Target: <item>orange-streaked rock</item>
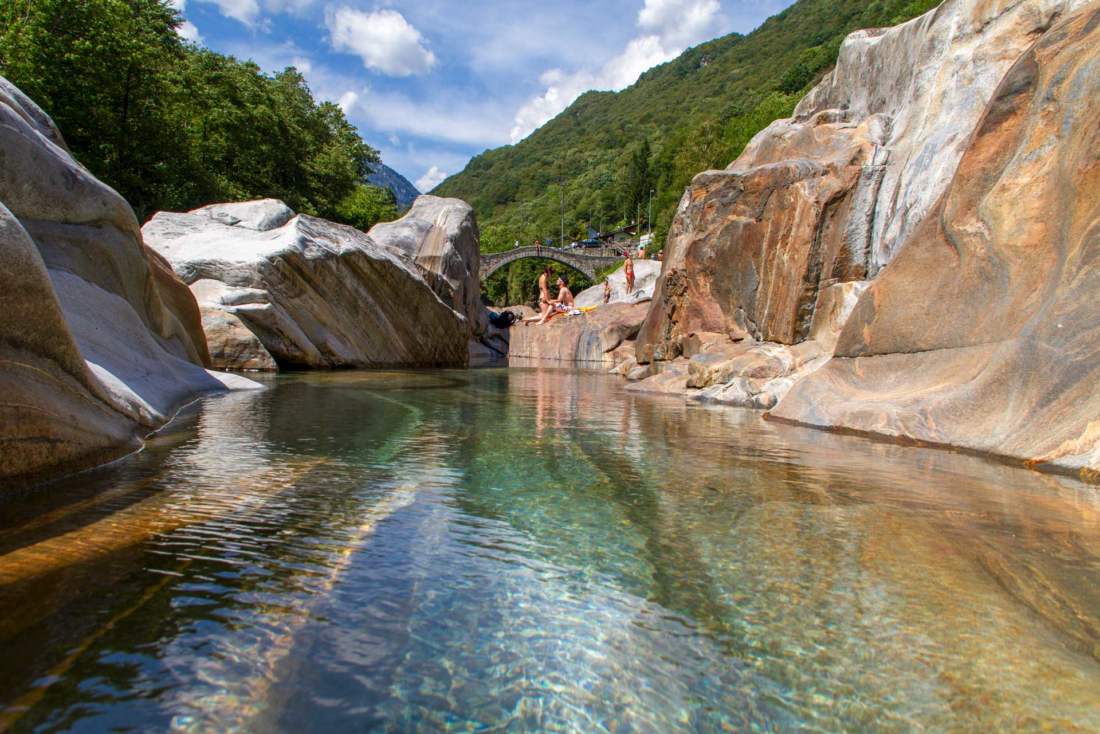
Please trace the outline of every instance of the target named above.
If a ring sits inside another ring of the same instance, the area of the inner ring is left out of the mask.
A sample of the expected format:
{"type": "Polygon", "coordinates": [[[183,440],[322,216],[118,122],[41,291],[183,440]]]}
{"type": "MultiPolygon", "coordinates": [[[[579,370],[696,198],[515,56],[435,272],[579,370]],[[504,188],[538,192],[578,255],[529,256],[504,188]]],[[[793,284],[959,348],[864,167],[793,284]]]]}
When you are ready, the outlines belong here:
{"type": "Polygon", "coordinates": [[[776,417],[822,427],[836,427],[968,448],[1065,468],[1100,472],[1100,426],[1098,295],[1100,291],[1100,124],[1100,4],[1094,3],[1050,29],[1014,66],[997,89],[948,191],[890,265],[861,298],[838,343],[835,360],[796,386],[775,410],[776,417]]]}

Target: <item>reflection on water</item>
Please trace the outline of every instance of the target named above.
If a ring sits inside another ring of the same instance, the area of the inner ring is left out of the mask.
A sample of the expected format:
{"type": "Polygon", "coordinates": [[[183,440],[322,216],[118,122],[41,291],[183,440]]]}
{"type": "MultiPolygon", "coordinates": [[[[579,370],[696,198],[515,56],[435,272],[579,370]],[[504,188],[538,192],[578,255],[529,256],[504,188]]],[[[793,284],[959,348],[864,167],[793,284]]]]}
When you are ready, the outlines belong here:
{"type": "Polygon", "coordinates": [[[1100,492],[1091,486],[944,452],[891,446],[767,423],[756,414],[623,394],[617,380],[559,370],[305,375],[280,377],[267,392],[209,398],[141,454],[111,467],[0,505],[0,731],[533,731],[592,732],[1100,730],[1100,492]]]}

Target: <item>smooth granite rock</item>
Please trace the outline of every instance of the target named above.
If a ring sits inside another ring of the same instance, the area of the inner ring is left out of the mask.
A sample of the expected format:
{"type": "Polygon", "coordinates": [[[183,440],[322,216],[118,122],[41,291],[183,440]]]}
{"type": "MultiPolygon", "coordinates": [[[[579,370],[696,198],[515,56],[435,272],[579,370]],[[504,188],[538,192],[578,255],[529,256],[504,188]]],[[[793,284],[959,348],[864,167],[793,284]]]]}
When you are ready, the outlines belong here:
{"type": "MultiPolygon", "coordinates": [[[[620,268],[607,277],[612,287],[610,303],[639,303],[652,299],[657,280],[661,271],[662,263],[655,260],[634,260],[635,286],[631,293],[627,293],[624,268],[620,268]]],[[[601,283],[576,294],[575,302],[578,307],[604,305],[604,287],[601,283]]]]}
{"type": "Polygon", "coordinates": [[[638,340],[638,360],[673,360],[682,353],[682,339],[692,332],[708,331],[792,345],[810,338],[819,292],[833,284],[874,278],[920,225],[951,180],[986,105],[1005,74],[1042,33],[1088,0],[947,0],[935,10],[893,29],[855,32],[844,42],[836,69],[799,105],[792,119],[777,121],[759,134],[727,170],[702,172],[685,193],[668,239],[665,268],[654,295],[654,305],[638,340]]]}
{"type": "Polygon", "coordinates": [[[634,304],[623,303],[606,305],[576,316],[559,316],[542,325],[517,323],[510,331],[509,364],[513,366],[530,366],[542,363],[591,369],[608,369],[615,366],[617,357],[614,353],[622,344],[634,338],[647,312],[647,304],[634,304]]]}
{"type": "Polygon", "coordinates": [[[0,481],[7,487],[34,483],[109,461],[140,447],[145,436],[168,421],[180,407],[202,393],[246,384],[203,369],[209,359],[195,300],[163,260],[144,246],[135,216],[126,202],[72,158],[55,126],[37,106],[5,80],[0,80],[0,261],[0,383],[5,398],[0,402],[0,481]]]}
{"type": "Polygon", "coordinates": [[[1100,4],[1095,3],[1057,24],[1015,62],[993,96],[948,189],[894,259],[860,299],[837,344],[835,357],[826,367],[797,384],[773,412],[775,417],[821,427],[847,429],[961,447],[1022,459],[1041,466],[1100,472],[1100,341],[1096,306],[1100,287],[1100,4]]]}
{"type": "Polygon", "coordinates": [[[202,279],[193,284],[190,289],[198,303],[201,312],[202,326],[210,346],[211,367],[221,370],[274,372],[278,370],[277,363],[253,332],[232,311],[233,306],[264,298],[263,292],[240,288],[230,288],[218,280],[202,279]]]}
{"type": "Polygon", "coordinates": [[[289,368],[319,368],[409,366],[465,366],[470,360],[470,342],[486,333],[487,321],[478,292],[478,233],[471,207],[457,200],[421,197],[400,221],[376,226],[368,233],[305,215],[294,215],[282,202],[266,201],[216,205],[184,214],[159,212],[143,229],[146,239],[166,257],[185,282],[210,294],[213,280],[225,286],[214,298],[201,297],[210,348],[230,369],[254,369],[259,362],[271,367],[262,351],[278,366],[289,368]],[[238,322],[256,337],[253,343],[243,338],[238,322]],[[220,309],[227,315],[221,319],[213,312],[220,309]]]}
{"type": "Polygon", "coordinates": [[[472,208],[463,201],[430,196],[419,196],[407,214],[395,222],[377,224],[370,232],[371,238],[385,246],[397,248],[414,261],[440,298],[468,321],[473,337],[482,336],[488,327],[488,312],[482,303],[479,271],[480,253],[480,237],[472,208]]]}

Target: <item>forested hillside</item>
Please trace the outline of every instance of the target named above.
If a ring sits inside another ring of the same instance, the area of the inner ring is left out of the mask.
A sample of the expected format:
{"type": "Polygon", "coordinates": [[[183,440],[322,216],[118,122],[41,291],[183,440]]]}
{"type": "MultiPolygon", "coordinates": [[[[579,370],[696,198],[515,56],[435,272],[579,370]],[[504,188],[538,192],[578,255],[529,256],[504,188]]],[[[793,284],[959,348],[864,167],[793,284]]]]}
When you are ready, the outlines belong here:
{"type": "Polygon", "coordinates": [[[800,0],[747,36],[730,35],[690,49],[677,59],[646,72],[635,85],[619,93],[589,92],[521,143],[489,151],[473,159],[464,171],[446,180],[433,193],[466,199],[478,210],[484,250],[493,251],[537,237],[558,236],[560,196],[564,186],[567,238],[579,238],[588,226],[605,231],[646,216],[652,190],[656,246],[660,246],[684,188],[699,171],[728,165],[758,131],[775,119],[789,115],[800,98],[835,61],[842,39],[856,29],[892,25],[916,16],[937,5],[939,0],[800,0]]]}
{"type": "Polygon", "coordinates": [[[363,141],[336,104],[315,102],[302,75],[291,67],[273,76],[264,75],[258,66],[185,43],[175,32],[182,20],[165,0],[5,0],[0,3],[0,74],[21,88],[54,119],[77,159],[131,202],[141,220],[157,210],[185,210],[213,202],[270,197],[283,199],[293,209],[364,227],[396,215],[392,195],[363,183],[379,154],[363,141]]]}

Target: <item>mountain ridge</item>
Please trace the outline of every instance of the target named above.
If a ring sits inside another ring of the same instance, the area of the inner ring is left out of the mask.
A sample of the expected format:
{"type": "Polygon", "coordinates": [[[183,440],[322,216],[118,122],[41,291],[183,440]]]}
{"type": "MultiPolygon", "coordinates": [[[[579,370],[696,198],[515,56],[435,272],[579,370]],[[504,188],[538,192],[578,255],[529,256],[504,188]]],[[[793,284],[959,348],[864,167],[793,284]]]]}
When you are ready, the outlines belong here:
{"type": "Polygon", "coordinates": [[[730,34],[693,47],[671,61],[645,71],[633,85],[619,92],[588,91],[565,110],[519,143],[489,150],[473,158],[464,170],[441,183],[434,193],[468,200],[478,213],[486,252],[538,237],[557,235],[561,226],[561,195],[564,188],[566,238],[576,238],[589,226],[605,231],[636,219],[647,220],[651,197],[656,244],[661,244],[684,188],[698,171],[724,167],[740,153],[753,135],[775,119],[789,116],[797,102],[834,63],[843,38],[855,30],[896,24],[920,15],[939,4],[938,0],[800,0],[746,35],[730,34]]]}
{"type": "Polygon", "coordinates": [[[390,191],[394,196],[398,209],[407,210],[421,193],[409,180],[393,169],[383,163],[372,164],[372,173],[365,179],[369,184],[390,191]]]}

